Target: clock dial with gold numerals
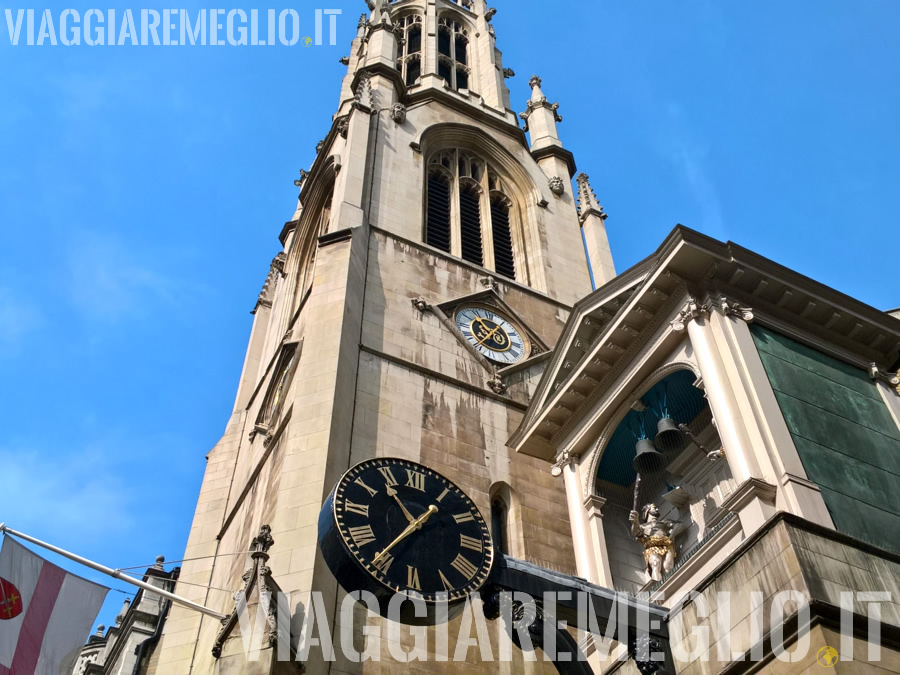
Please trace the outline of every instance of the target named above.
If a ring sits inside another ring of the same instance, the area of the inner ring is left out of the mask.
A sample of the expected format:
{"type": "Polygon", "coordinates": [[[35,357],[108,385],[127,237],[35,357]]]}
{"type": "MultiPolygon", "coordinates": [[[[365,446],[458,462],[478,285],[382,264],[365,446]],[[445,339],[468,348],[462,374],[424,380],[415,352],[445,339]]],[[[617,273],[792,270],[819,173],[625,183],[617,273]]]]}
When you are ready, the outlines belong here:
{"type": "Polygon", "coordinates": [[[503,365],[513,364],[526,357],[527,343],[520,330],[507,320],[489,308],[477,306],[461,307],[456,313],[455,324],[467,341],[484,356],[503,365]]]}
{"type": "Polygon", "coordinates": [[[422,465],[401,459],[386,458],[366,461],[354,466],[341,478],[322,510],[319,529],[323,557],[346,591],[368,590],[384,601],[396,594],[414,596],[431,603],[445,599],[451,603],[462,600],[485,583],[492,568],[493,546],[488,528],[476,505],[460,488],[438,473],[422,465]]]}

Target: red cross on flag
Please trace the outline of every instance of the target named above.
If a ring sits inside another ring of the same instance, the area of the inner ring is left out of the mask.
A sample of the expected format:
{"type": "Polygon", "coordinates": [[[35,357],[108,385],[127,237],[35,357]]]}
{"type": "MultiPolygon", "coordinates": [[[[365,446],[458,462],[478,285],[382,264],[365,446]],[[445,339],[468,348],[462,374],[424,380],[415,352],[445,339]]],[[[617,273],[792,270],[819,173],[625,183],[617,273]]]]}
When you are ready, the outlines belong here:
{"type": "Polygon", "coordinates": [[[70,672],[100,610],[107,593],[107,588],[73,575],[39,557],[11,538],[4,537],[0,557],[0,675],[62,675],[70,672]]]}

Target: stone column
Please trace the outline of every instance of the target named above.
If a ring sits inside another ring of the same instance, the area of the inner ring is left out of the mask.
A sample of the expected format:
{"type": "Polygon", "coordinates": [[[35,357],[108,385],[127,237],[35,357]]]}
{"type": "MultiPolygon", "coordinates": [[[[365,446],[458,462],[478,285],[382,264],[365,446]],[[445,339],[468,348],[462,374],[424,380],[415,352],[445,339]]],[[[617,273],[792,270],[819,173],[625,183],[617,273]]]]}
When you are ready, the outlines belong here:
{"type": "Polygon", "coordinates": [[[704,390],[709,401],[715,423],[733,476],[738,484],[738,488],[725,502],[722,506],[739,514],[745,536],[757,529],[775,512],[776,489],[764,474],[756,456],[737,397],[742,383],[730,379],[711,325],[711,306],[691,297],[671,324],[676,331],[687,330],[692,349],[702,377],[704,390]]]}
{"type": "Polygon", "coordinates": [[[593,541],[596,574],[595,583],[608,588],[615,588],[606,544],[602,509],[606,502],[605,498],[595,495],[589,495],[583,502],[583,507],[587,514],[589,526],[593,541]]]}
{"type": "Polygon", "coordinates": [[[552,471],[554,475],[562,474],[564,478],[569,516],[576,561],[576,567],[578,575],[597,584],[596,565],[594,554],[592,537],[587,520],[587,514],[582,504],[582,483],[577,458],[564,453],[561,459],[553,466],[552,471]]]}

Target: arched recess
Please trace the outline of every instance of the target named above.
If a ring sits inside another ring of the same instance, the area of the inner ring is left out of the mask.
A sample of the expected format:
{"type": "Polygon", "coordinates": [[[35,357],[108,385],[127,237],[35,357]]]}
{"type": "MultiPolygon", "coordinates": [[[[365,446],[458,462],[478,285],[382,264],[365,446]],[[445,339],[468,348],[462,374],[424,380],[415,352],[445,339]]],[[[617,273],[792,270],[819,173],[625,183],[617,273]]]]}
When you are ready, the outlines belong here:
{"type": "Polygon", "coordinates": [[[517,493],[506,482],[496,482],[490,489],[491,517],[490,521],[492,536],[498,551],[515,558],[525,559],[524,538],[520,502],[517,493]]]}
{"type": "Polygon", "coordinates": [[[617,409],[610,421],[605,427],[598,440],[591,451],[587,471],[587,476],[584,488],[584,497],[592,496],[598,494],[597,477],[601,459],[613,435],[632,408],[635,401],[640,399],[656,385],[667,377],[679,371],[690,371],[696,379],[700,378],[699,368],[692,361],[680,360],[661,367],[652,373],[637,389],[633,391],[617,409]]]}
{"type": "MultiPolygon", "coordinates": [[[[430,127],[423,131],[417,141],[426,160],[424,164],[424,183],[427,187],[430,177],[428,159],[443,150],[456,149],[463,150],[480,157],[494,167],[505,178],[503,194],[508,198],[503,202],[508,211],[513,264],[516,280],[540,290],[546,290],[541,269],[541,239],[538,230],[543,219],[539,205],[545,203],[542,192],[518,159],[500,143],[477,127],[456,123],[442,123],[430,127]]],[[[427,210],[427,200],[422,209],[427,210]]],[[[423,223],[428,220],[425,212],[423,223]]]]}
{"type": "Polygon", "coordinates": [[[315,272],[315,261],[318,244],[318,238],[330,230],[336,177],[340,167],[337,156],[333,155],[327,158],[321,168],[307,178],[300,197],[302,212],[292,242],[287,268],[288,274],[292,274],[295,281],[293,285],[293,299],[286,307],[289,313],[286,319],[290,319],[298,305],[311,287],[315,272]]]}

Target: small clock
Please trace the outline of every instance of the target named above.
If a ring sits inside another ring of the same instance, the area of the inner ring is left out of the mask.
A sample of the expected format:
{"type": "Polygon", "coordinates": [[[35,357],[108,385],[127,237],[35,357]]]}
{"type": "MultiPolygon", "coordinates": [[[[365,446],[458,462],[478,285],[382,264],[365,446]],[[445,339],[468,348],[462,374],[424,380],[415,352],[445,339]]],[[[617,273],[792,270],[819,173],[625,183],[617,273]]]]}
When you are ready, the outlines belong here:
{"type": "Polygon", "coordinates": [[[405,623],[431,623],[434,619],[434,603],[444,599],[451,605],[462,603],[469,594],[481,588],[491,572],[494,552],[489,530],[477,507],[461,489],[440,474],[422,465],[401,459],[386,458],[363,461],[344,474],[323,506],[319,521],[319,541],[324,559],[343,588],[349,592],[367,589],[378,598],[382,614],[386,614],[389,600],[397,594],[420,598],[429,605],[428,617],[413,617],[411,603],[402,605],[408,610],[400,616],[405,623]]]}
{"type": "Polygon", "coordinates": [[[528,348],[528,344],[522,332],[511,323],[491,309],[479,306],[466,306],[457,310],[455,322],[457,327],[469,343],[484,356],[503,365],[513,364],[525,358],[528,348]]]}

